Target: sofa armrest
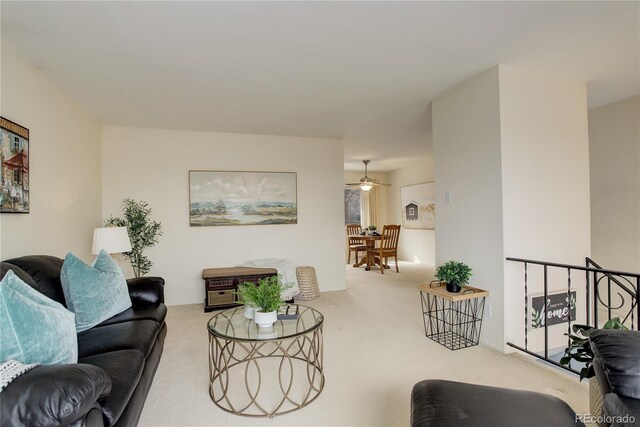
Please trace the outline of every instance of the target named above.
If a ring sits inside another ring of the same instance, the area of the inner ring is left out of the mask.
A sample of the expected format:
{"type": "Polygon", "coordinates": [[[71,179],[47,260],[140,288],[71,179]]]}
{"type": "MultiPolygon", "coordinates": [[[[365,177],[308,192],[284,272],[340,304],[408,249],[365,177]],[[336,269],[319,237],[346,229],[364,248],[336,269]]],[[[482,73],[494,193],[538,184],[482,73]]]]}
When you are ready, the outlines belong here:
{"type": "Polygon", "coordinates": [[[39,366],[13,380],[2,393],[0,400],[0,426],[66,426],[83,417],[97,405],[97,400],[109,394],[111,387],[111,380],[104,370],[96,366],[85,364],[62,364],[56,365],[39,366]]]}
{"type": "Polygon", "coordinates": [[[603,402],[604,411],[608,415],[614,418],[612,426],[637,426],[640,421],[640,400],[618,396],[614,393],[610,393],[604,397],[603,402]]]}
{"type": "Polygon", "coordinates": [[[152,305],[156,305],[164,303],[164,286],[165,282],[163,278],[159,277],[142,277],[138,278],[127,279],[127,283],[132,304],[134,308],[143,308],[152,305]]]}

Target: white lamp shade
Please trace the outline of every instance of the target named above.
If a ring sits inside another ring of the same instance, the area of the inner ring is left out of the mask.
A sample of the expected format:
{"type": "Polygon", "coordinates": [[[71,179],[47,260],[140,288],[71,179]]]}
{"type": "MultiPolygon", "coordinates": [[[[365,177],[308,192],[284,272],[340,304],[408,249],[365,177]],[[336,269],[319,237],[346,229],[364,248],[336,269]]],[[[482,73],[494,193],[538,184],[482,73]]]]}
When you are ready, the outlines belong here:
{"type": "Polygon", "coordinates": [[[361,189],[364,191],[370,191],[373,186],[371,184],[367,183],[363,183],[362,185],[361,183],[361,189]]]}
{"type": "Polygon", "coordinates": [[[105,228],[98,228],[94,229],[93,243],[92,248],[92,254],[98,254],[103,248],[108,254],[128,252],[131,251],[131,245],[126,227],[107,227],[105,228]]]}

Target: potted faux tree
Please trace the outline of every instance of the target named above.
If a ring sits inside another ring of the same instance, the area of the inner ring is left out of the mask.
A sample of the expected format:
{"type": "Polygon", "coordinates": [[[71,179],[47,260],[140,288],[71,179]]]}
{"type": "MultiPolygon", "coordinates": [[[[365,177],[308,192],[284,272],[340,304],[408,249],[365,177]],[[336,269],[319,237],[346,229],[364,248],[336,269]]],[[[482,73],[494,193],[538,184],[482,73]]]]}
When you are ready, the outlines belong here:
{"type": "MultiPolygon", "coordinates": [[[[594,355],[589,342],[589,335],[598,328],[592,326],[577,324],[572,325],[573,334],[565,334],[570,338],[571,342],[560,361],[561,365],[568,366],[572,361],[576,362],[582,366],[580,370],[580,381],[586,378],[589,379],[590,411],[592,416],[597,417],[602,416],[602,406],[603,396],[598,382],[595,376],[595,372],[593,366],[594,355]]],[[[629,329],[621,322],[619,316],[609,320],[603,325],[602,329],[629,329]]]]}
{"type": "Polygon", "coordinates": [[[238,286],[238,292],[244,303],[254,307],[253,321],[260,327],[266,328],[272,326],[277,319],[277,310],[284,302],[281,297],[282,292],[291,286],[282,284],[279,276],[271,276],[259,280],[258,284],[247,282],[238,286]]]}
{"type": "Polygon", "coordinates": [[[445,263],[437,267],[435,275],[441,282],[446,282],[446,288],[448,292],[455,293],[460,292],[463,286],[467,284],[471,276],[472,269],[464,263],[452,260],[445,263]]]}
{"type": "Polygon", "coordinates": [[[151,220],[151,209],[146,202],[142,201],[138,202],[132,199],[127,198],[122,202],[123,218],[111,216],[105,223],[105,226],[111,226],[126,227],[131,245],[131,251],[123,254],[130,261],[135,277],[141,277],[150,271],[153,264],[149,258],[143,254],[144,250],[155,245],[158,241],[158,237],[162,235],[162,230],[161,223],[151,220]]]}

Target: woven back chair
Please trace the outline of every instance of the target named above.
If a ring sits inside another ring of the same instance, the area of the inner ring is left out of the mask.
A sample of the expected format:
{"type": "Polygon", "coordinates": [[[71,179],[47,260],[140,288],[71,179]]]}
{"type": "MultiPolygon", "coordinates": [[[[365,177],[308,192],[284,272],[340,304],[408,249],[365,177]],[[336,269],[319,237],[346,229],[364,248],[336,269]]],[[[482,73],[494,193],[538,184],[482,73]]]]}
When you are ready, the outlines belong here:
{"type": "Polygon", "coordinates": [[[346,224],[346,233],[348,244],[348,252],[347,263],[350,264],[351,254],[352,251],[355,252],[355,263],[358,264],[358,257],[360,251],[366,252],[366,246],[362,239],[354,238],[348,236],[358,235],[362,232],[362,228],[360,224],[346,224]]]}
{"type": "Polygon", "coordinates": [[[401,225],[384,225],[382,235],[383,236],[379,247],[373,248],[369,248],[367,251],[369,256],[376,256],[380,259],[381,274],[384,274],[384,265],[388,265],[388,258],[393,257],[395,261],[396,272],[399,272],[397,253],[397,249],[401,225]]]}

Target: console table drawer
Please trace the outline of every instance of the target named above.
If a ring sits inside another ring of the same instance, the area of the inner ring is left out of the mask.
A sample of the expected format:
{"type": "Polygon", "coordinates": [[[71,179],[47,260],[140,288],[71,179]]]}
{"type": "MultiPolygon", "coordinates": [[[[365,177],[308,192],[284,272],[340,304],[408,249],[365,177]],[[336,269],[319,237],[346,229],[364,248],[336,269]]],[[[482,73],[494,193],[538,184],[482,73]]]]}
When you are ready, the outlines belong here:
{"type": "Polygon", "coordinates": [[[202,273],[202,278],[204,281],[205,296],[204,301],[205,305],[204,310],[206,312],[223,308],[238,306],[241,302],[239,296],[234,294],[238,285],[247,282],[251,282],[256,283],[263,278],[277,275],[277,269],[259,268],[231,267],[233,268],[214,268],[204,269],[202,273]]]}
{"type": "Polygon", "coordinates": [[[225,289],[207,290],[207,306],[224,306],[237,303],[238,301],[237,297],[235,293],[235,287],[232,287],[225,289]]]}
{"type": "Polygon", "coordinates": [[[206,283],[207,289],[213,289],[223,287],[232,287],[236,285],[235,280],[232,276],[231,278],[222,278],[210,279],[206,279],[206,283]]]}

